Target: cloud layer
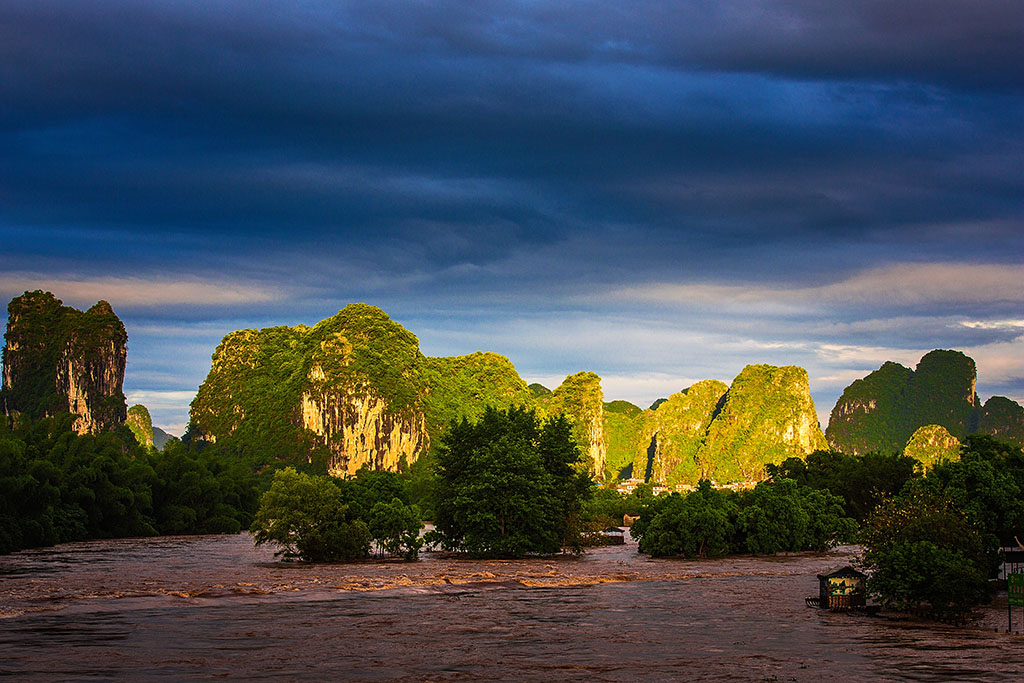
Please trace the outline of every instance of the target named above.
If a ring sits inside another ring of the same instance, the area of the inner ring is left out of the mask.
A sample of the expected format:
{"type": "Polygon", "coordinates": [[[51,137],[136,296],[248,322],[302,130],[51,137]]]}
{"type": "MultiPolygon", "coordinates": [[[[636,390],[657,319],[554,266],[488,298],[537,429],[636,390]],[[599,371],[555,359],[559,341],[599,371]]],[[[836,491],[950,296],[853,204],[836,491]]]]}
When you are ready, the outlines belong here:
{"type": "MultiPolygon", "coordinates": [[[[10,0],[0,10],[0,295],[44,287],[76,306],[107,298],[129,323],[131,391],[195,391],[220,333],[238,327],[318,321],[352,300],[375,302],[416,332],[430,352],[459,353],[485,348],[507,353],[527,375],[547,378],[586,368],[608,376],[607,395],[649,402],[676,377],[731,379],[746,362],[792,362],[809,367],[820,413],[827,413],[847,378],[939,346],[972,349],[979,355],[981,389],[1024,399],[1024,380],[1012,356],[1019,350],[1024,242],[1024,16],[1015,0],[820,1],[614,2],[243,2],[10,0]]],[[[184,423],[184,403],[169,423],[184,423]]]]}

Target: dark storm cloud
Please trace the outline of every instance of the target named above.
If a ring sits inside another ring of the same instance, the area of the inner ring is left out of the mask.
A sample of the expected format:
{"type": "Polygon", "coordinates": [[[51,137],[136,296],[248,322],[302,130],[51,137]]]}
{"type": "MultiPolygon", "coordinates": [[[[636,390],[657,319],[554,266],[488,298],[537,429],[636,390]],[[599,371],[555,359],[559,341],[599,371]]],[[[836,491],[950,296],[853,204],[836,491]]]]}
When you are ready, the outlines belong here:
{"type": "Polygon", "coordinates": [[[201,323],[206,333],[184,332],[197,346],[236,326],[317,321],[351,300],[371,300],[427,335],[431,352],[507,351],[535,373],[554,373],[575,357],[636,372],[652,357],[676,377],[731,376],[748,360],[808,363],[814,378],[876,367],[893,348],[913,357],[927,342],[992,349],[991,357],[1014,354],[1021,301],[999,293],[1017,278],[1024,248],[1024,15],[1017,0],[629,2],[252,2],[8,0],[0,5],[0,286],[5,294],[46,286],[77,306],[105,297],[145,332],[136,333],[137,366],[151,389],[175,393],[199,383],[211,349],[173,360],[161,333],[201,323]],[[840,349],[816,366],[802,354],[829,343],[840,349]],[[539,317],[526,324],[514,319],[526,308],[539,317]],[[160,370],[187,361],[188,371],[160,370]]]}
{"type": "Polygon", "coordinates": [[[1024,49],[1020,41],[1024,26],[1021,8],[1015,0],[986,0],[970,3],[954,0],[831,2],[816,0],[720,0],[713,2],[678,2],[468,3],[450,2],[415,5],[387,3],[356,3],[356,11],[365,24],[383,27],[376,36],[399,36],[460,54],[501,55],[567,62],[593,60],[656,63],[678,68],[777,74],[786,77],[926,81],[970,87],[1020,88],[1024,83],[1024,49]]]}

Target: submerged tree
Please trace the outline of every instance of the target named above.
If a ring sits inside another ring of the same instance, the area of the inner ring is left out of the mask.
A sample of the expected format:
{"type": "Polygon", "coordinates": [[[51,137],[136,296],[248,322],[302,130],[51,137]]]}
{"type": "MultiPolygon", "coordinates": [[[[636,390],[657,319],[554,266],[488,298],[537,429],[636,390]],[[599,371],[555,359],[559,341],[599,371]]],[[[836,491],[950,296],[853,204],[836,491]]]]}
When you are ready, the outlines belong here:
{"type": "Polygon", "coordinates": [[[928,605],[937,613],[960,614],[987,599],[987,580],[992,558],[998,550],[958,508],[951,499],[924,486],[913,486],[897,498],[881,506],[868,520],[862,532],[864,552],[863,564],[871,573],[867,588],[882,604],[899,609],[928,605]]]}
{"type": "Polygon", "coordinates": [[[701,480],[697,489],[684,496],[674,494],[665,498],[657,513],[652,516],[649,523],[643,523],[638,530],[640,552],[649,553],[654,557],[681,555],[690,558],[718,557],[727,554],[730,548],[730,539],[734,531],[734,521],[737,515],[737,507],[730,493],[714,490],[708,480],[701,480]]]}
{"type": "Polygon", "coordinates": [[[419,534],[423,524],[416,512],[398,498],[394,498],[389,502],[377,502],[371,509],[368,516],[368,525],[370,533],[377,545],[378,550],[395,555],[402,555],[408,560],[415,560],[423,543],[419,534]]]}
{"type": "Polygon", "coordinates": [[[530,553],[555,553],[564,547],[579,548],[579,522],[583,502],[591,494],[592,486],[567,420],[560,416],[541,423],[534,412],[519,408],[504,410],[487,408],[478,422],[453,423],[443,438],[437,455],[436,536],[444,547],[481,556],[520,556],[530,553]]]}
{"type": "Polygon", "coordinates": [[[333,561],[351,561],[367,555],[370,548],[370,533],[366,524],[351,513],[340,489],[327,476],[313,476],[297,472],[290,467],[275,473],[270,489],[263,495],[251,529],[257,546],[272,542],[282,548],[274,554],[316,562],[333,561]]]}

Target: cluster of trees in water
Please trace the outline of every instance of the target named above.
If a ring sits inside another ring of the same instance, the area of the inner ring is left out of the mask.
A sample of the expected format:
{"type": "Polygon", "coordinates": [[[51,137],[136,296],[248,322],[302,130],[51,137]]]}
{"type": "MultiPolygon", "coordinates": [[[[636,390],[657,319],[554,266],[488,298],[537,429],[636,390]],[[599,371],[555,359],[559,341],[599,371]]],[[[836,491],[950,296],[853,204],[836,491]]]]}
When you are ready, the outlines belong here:
{"type": "Polygon", "coordinates": [[[235,533],[250,526],[259,501],[260,481],[251,470],[229,460],[210,457],[175,440],[161,452],[141,446],[128,429],[97,435],[79,435],[72,429],[76,416],[64,414],[35,421],[18,419],[13,426],[0,419],[0,553],[79,540],[164,534],[235,533]]]}
{"type": "Polygon", "coordinates": [[[965,438],[959,460],[942,461],[925,472],[915,460],[897,453],[854,456],[822,451],[767,467],[769,478],[746,492],[715,489],[705,480],[691,492],[654,496],[648,484],[627,495],[610,488],[596,489],[587,476],[570,422],[561,416],[543,420],[527,409],[487,409],[477,421],[454,422],[434,450],[399,473],[364,469],[347,481],[317,473],[315,468],[258,471],[218,449],[172,441],[161,451],[140,446],[128,430],[100,435],[77,435],[70,415],[0,425],[0,552],[92,538],[170,534],[253,532],[257,544],[276,544],[284,556],[314,561],[351,561],[377,552],[414,559],[424,543],[481,557],[509,557],[581,550],[603,527],[620,525],[625,514],[639,517],[631,529],[641,551],[656,557],[707,558],[733,553],[765,554],[826,549],[840,542],[861,542],[872,595],[896,609],[926,604],[938,611],[961,611],[988,598],[989,582],[1000,562],[1000,546],[1014,541],[1024,519],[1024,455],[1019,448],[980,435],[965,438]],[[432,519],[436,529],[422,536],[423,519],[432,519]]]}

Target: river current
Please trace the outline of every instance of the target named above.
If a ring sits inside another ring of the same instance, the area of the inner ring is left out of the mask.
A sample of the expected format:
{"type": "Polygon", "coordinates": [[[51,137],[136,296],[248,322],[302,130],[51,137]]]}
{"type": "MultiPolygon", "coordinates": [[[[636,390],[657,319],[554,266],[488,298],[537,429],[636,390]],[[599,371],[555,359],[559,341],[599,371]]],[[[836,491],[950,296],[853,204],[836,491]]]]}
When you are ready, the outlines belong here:
{"type": "MultiPolygon", "coordinates": [[[[0,556],[0,675],[19,680],[261,678],[438,681],[491,680],[527,681],[729,680],[777,681],[862,680],[1024,680],[1024,637],[1006,633],[1006,598],[983,611],[973,626],[957,627],[910,619],[876,618],[809,609],[803,599],[817,592],[817,573],[852,561],[857,548],[766,558],[736,557],[706,561],[654,560],[637,554],[635,544],[591,550],[581,558],[479,561],[426,552],[418,562],[371,561],[347,565],[301,565],[276,562],[270,549],[254,548],[248,534],[93,541],[0,556]]],[[[1021,629],[1019,608],[1014,610],[1015,629],[1021,629]]]]}

